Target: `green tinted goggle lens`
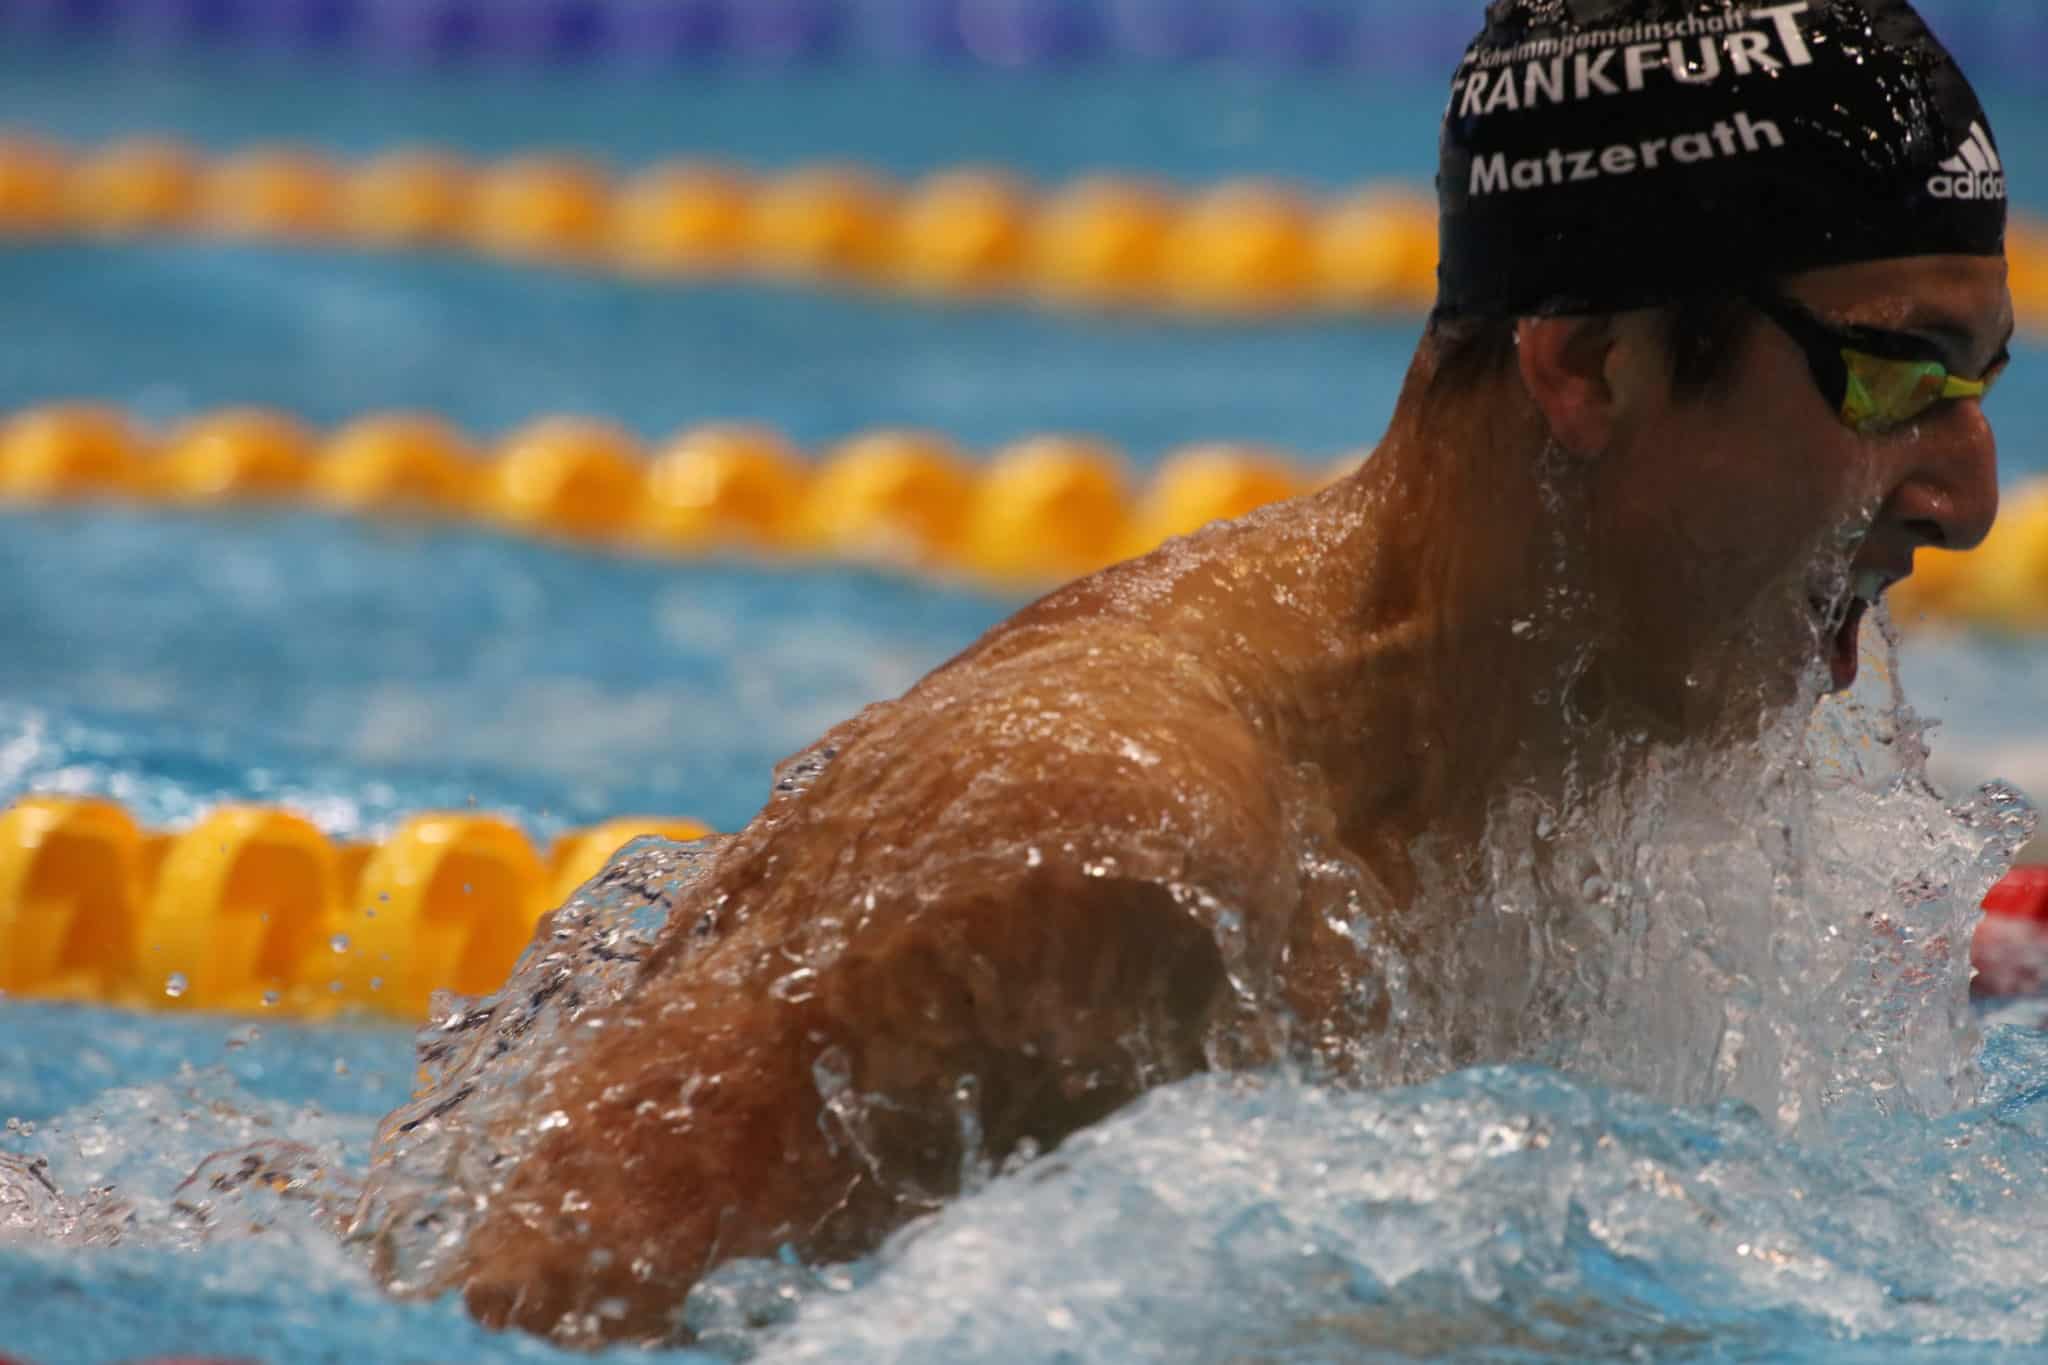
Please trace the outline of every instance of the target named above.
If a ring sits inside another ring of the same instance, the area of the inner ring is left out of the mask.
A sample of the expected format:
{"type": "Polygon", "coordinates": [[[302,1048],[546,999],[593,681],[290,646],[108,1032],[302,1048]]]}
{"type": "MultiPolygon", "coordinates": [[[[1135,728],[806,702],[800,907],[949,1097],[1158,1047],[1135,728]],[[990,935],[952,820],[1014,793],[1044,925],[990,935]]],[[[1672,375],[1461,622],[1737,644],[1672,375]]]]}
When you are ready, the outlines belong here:
{"type": "Polygon", "coordinates": [[[2000,372],[1997,364],[1979,381],[1955,377],[1930,345],[1914,335],[1856,326],[1840,327],[1827,324],[1798,303],[1766,286],[1747,291],[1748,301],[1792,338],[1806,354],[1815,382],[1845,424],[1861,433],[1876,433],[1907,423],[1942,401],[1983,397],[2000,372]]]}
{"type": "Polygon", "coordinates": [[[1840,353],[1844,364],[1846,384],[1839,411],[1844,422],[1860,432],[1881,431],[1910,421],[1943,400],[1983,397],[1995,381],[1995,375],[1976,381],[1955,377],[1941,362],[1890,359],[1843,347],[1840,353]]]}

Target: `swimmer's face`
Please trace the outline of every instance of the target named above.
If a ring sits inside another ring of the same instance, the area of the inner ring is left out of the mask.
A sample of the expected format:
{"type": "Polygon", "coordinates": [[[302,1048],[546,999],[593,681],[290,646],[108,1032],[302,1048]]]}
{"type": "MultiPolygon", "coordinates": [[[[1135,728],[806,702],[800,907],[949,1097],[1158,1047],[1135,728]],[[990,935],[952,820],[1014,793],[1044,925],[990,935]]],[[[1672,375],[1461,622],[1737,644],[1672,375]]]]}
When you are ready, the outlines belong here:
{"type": "MultiPolygon", "coordinates": [[[[1628,647],[1624,672],[1631,690],[1687,730],[1790,700],[1804,671],[1819,668],[1835,690],[1853,682],[1864,605],[1911,571],[1914,553],[1927,546],[1966,550],[1985,538],[1997,510],[1996,445],[1981,399],[1943,400],[1896,428],[1865,433],[1848,426],[1818,384],[1806,353],[1781,326],[1758,317],[1733,354],[1727,377],[1704,397],[1674,394],[1653,325],[1621,326],[1606,363],[1616,407],[1594,484],[1599,570],[1628,647]]],[[[1998,367],[2012,331],[2012,308],[2002,259],[1932,256],[1819,269],[1784,280],[1782,293],[1823,321],[1899,332],[1929,343],[1953,375],[1975,379],[1998,367]]]]}

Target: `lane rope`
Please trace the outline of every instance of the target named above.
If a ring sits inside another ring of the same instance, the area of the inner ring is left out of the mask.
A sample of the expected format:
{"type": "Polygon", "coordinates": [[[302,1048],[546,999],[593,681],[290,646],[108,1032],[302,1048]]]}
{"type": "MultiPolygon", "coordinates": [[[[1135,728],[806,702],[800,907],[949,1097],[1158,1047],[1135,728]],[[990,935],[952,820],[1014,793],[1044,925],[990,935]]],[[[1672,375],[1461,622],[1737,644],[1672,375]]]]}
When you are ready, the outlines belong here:
{"type": "Polygon", "coordinates": [[[377,843],[335,842],[297,812],[255,805],[222,805],[182,832],[145,829],[122,806],[99,798],[35,795],[0,810],[0,998],[63,1000],[148,1008],[280,1013],[314,1018],[352,1012],[420,1021],[436,989],[484,994],[503,982],[543,914],[563,903],[624,845],[647,834],[686,842],[711,832],[699,822],[670,817],[623,818],[563,835],[544,855],[517,825],[497,816],[472,812],[414,814],[377,843]]]}
{"type": "Polygon", "coordinates": [[[1310,489],[1353,467],[1344,460],[1317,474],[1262,448],[1223,444],[1196,445],[1173,454],[1142,488],[1133,489],[1119,452],[1089,437],[1048,435],[1022,440],[982,460],[932,431],[877,430],[840,442],[813,458],[765,426],[713,425],[691,429],[651,449],[617,425],[582,417],[544,417],[483,448],[435,417],[409,413],[370,415],[324,435],[283,413],[250,408],[213,411],[158,436],[111,407],[60,403],[0,419],[0,505],[47,506],[77,500],[117,500],[185,508],[294,504],[347,514],[470,522],[524,534],[662,556],[731,552],[884,564],[1011,589],[1049,585],[1150,549],[1169,538],[1310,489]]]}
{"type": "Polygon", "coordinates": [[[1210,317],[1423,313],[1435,297],[1435,202],[1430,194],[1387,184],[1324,197],[1280,182],[1240,179],[1184,191],[1143,177],[1097,176],[1043,189],[997,167],[953,167],[906,186],[858,165],[819,164],[766,174],[708,161],[667,161],[619,178],[591,158],[539,153],[479,164],[442,149],[403,149],[351,163],[303,147],[260,145],[212,157],[172,139],[144,137],[76,151],[28,134],[0,135],[0,238],[77,237],[128,239],[174,234],[239,241],[337,245],[376,250],[469,250],[501,259],[675,281],[754,277],[889,292],[937,301],[1027,300],[1046,307],[1210,317]]]}
{"type": "MultiPolygon", "coordinates": [[[[592,159],[542,152],[477,164],[443,149],[401,149],[351,163],[306,148],[262,144],[211,158],[173,139],[143,137],[75,151],[32,135],[0,133],[0,240],[76,237],[120,241],[166,235],[382,250],[470,250],[499,260],[608,272],[656,282],[753,278],[898,294],[936,302],[1023,300],[1042,308],[1155,314],[1199,320],[1337,316],[1423,316],[1434,302],[1437,255],[1435,199],[1425,190],[1388,184],[1323,195],[1273,180],[1237,179],[1185,190],[1143,177],[1100,175],[1045,189],[993,166],[945,169],[907,186],[859,165],[819,164],[766,174],[709,161],[665,161],[620,178],[592,159]]],[[[2013,292],[2023,324],[2048,327],[2048,224],[2018,218],[2008,240],[2013,292]]]]}
{"type": "MultiPolygon", "coordinates": [[[[417,1024],[429,1015],[435,991],[483,995],[501,985],[546,913],[564,903],[629,843],[646,835],[688,842],[711,832],[699,822],[673,817],[625,817],[562,835],[544,855],[517,825],[499,816],[475,812],[429,812],[404,818],[382,841],[333,841],[299,812],[260,805],[222,804],[182,831],[144,829],[122,805],[95,797],[30,795],[0,810],[0,999],[63,1001],[144,1010],[197,1010],[325,1019],[351,1014],[417,1024]]],[[[2048,921],[2048,867],[2019,867],[1986,897],[1991,947],[2016,936],[2037,941],[2048,921]]]]}
{"type": "Polygon", "coordinates": [[[17,38],[92,42],[131,57],[186,49],[265,54],[297,52],[391,68],[467,65],[575,67],[627,76],[722,67],[915,66],[1039,72],[1080,67],[1222,65],[1287,74],[1440,71],[1454,68],[1477,21],[1458,7],[1359,5],[1356,0],[869,0],[212,0],[95,0],[93,4],[19,3],[8,17],[17,38]]]}
{"type": "MultiPolygon", "coordinates": [[[[936,432],[873,430],[809,455],[768,427],[726,424],[693,428],[651,448],[615,424],[573,415],[539,419],[484,447],[434,416],[402,412],[369,415],[324,434],[283,413],[251,408],[217,410],[157,435],[110,406],[61,403],[0,418],[0,506],[46,507],[90,499],[190,508],[294,505],[348,515],[471,523],[518,534],[660,556],[731,554],[878,564],[1009,592],[1049,586],[1153,549],[1167,540],[1325,485],[1357,467],[1362,450],[1318,468],[1258,446],[1212,442],[1179,449],[1136,487],[1118,450],[1088,436],[1046,434],[975,456],[936,432]]],[[[1983,546],[1966,554],[1924,549],[1891,599],[1895,619],[1910,627],[1934,622],[2023,633],[2048,629],[2048,476],[2007,489],[1997,526],[1983,546]]]]}

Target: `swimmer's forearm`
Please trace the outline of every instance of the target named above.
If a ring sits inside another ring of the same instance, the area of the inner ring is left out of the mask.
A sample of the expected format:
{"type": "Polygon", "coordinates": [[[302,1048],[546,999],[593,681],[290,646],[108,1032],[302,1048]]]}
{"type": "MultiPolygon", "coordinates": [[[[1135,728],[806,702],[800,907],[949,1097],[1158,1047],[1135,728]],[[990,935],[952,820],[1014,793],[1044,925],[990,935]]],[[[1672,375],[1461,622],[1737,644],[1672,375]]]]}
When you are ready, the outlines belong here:
{"type": "Polygon", "coordinates": [[[809,1261],[853,1258],[954,1192],[968,1160],[1002,1160],[1026,1140],[1047,1148],[1153,1085],[1201,1067],[1205,1031],[1223,979],[1211,931],[1155,886],[1085,880],[1011,887],[986,899],[895,915],[793,988],[787,958],[767,944],[731,942],[650,982],[607,1028],[583,1065],[555,1081],[534,1112],[564,1117],[520,1167],[471,1240],[462,1285],[481,1319],[564,1336],[558,1324],[598,1315],[589,1339],[663,1339],[691,1285],[718,1262],[792,1249],[809,1261]],[[739,962],[776,964],[742,974],[739,962]]]}
{"type": "Polygon", "coordinates": [[[471,1238],[459,1282],[472,1311],[489,1325],[519,1327],[574,1340],[671,1340],[687,1290],[712,1266],[727,1259],[771,1255],[783,1244],[804,1242],[859,1180],[849,1153],[833,1151],[819,1133],[821,1102],[811,1072],[818,1048],[811,1012],[773,1000],[698,1001],[682,1030],[662,1028],[646,1048],[613,1047],[593,1056],[589,1067],[558,1079],[538,1104],[536,1118],[565,1117],[520,1165],[471,1238]],[[571,1319],[594,1318],[584,1330],[571,1319]]]}

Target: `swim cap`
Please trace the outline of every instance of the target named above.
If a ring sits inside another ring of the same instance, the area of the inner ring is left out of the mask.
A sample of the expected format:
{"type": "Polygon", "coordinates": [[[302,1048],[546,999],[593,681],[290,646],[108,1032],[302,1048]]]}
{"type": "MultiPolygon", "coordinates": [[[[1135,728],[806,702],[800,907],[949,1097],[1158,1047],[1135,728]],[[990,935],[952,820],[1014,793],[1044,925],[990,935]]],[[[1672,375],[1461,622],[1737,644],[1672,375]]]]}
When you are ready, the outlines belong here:
{"type": "Polygon", "coordinates": [[[1987,119],[1965,77],[1905,0],[1497,0],[1456,74],[1441,138],[1439,315],[1464,316],[1594,313],[1661,304],[1687,293],[1827,265],[1923,254],[2001,255],[2006,217],[2006,177],[1987,119]]]}

